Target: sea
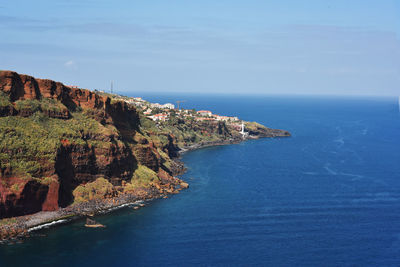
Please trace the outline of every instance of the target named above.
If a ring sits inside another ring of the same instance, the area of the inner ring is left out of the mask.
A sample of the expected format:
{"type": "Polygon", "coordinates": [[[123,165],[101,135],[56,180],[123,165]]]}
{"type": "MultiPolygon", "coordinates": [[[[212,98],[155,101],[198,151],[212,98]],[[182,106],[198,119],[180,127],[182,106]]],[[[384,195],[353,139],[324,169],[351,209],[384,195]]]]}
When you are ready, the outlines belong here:
{"type": "Polygon", "coordinates": [[[251,140],[239,144],[205,148],[184,154],[182,158],[188,170],[181,178],[190,184],[190,188],[168,198],[156,200],[137,210],[128,207],[97,217],[97,221],[105,225],[104,229],[84,228],[84,219],[34,232],[29,239],[0,245],[0,266],[231,266],[400,266],[400,111],[397,97],[283,96],[272,96],[168,94],[131,93],[150,101],[162,103],[182,100],[181,107],[210,110],[217,114],[235,116],[245,120],[259,122],[269,127],[288,130],[293,135],[289,138],[251,140]]]}

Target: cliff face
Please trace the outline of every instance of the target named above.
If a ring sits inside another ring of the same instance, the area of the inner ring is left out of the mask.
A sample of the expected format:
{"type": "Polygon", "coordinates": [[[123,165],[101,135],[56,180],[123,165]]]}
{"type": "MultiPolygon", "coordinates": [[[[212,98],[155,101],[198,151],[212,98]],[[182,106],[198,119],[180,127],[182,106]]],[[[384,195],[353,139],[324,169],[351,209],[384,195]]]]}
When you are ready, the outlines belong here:
{"type": "Polygon", "coordinates": [[[71,88],[50,80],[39,79],[9,71],[0,71],[0,218],[29,214],[40,211],[56,210],[61,207],[65,207],[74,202],[74,191],[83,185],[92,183],[101,177],[111,185],[116,194],[123,194],[129,184],[130,194],[139,188],[146,188],[141,184],[136,182],[135,173],[139,166],[146,166],[156,177],[153,183],[161,190],[172,185],[179,184],[179,180],[171,176],[171,171],[162,164],[171,161],[168,156],[174,147],[157,147],[140,126],[139,116],[136,110],[123,102],[114,102],[109,98],[98,95],[88,90],[71,88]]]}
{"type": "Polygon", "coordinates": [[[97,108],[95,109],[103,108],[106,101],[104,98],[87,90],[75,89],[65,86],[61,83],[45,79],[36,79],[27,75],[21,75],[15,72],[9,71],[0,71],[0,89],[9,96],[10,101],[14,102],[18,100],[50,98],[59,100],[69,108],[74,109],[78,106],[85,108],[97,108]]]}

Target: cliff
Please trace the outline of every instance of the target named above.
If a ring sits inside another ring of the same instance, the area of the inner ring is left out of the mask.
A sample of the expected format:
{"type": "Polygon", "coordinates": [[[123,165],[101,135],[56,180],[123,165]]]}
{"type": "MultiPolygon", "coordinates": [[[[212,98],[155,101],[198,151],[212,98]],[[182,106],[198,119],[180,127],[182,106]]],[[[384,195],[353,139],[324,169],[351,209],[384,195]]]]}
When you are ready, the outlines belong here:
{"type": "MultiPolygon", "coordinates": [[[[0,219],[35,213],[41,211],[53,211],[68,207],[76,207],[89,201],[115,200],[125,196],[133,196],[139,199],[162,196],[169,193],[175,193],[188,185],[174,176],[182,170],[182,166],[172,159],[178,156],[178,152],[191,147],[241,142],[243,138],[237,129],[225,122],[184,120],[174,117],[167,123],[157,123],[149,119],[131,105],[85,89],[72,88],[51,80],[39,79],[9,71],[0,71],[0,219]]],[[[289,136],[289,132],[267,128],[259,124],[246,122],[249,138],[289,136]]]]}
{"type": "Polygon", "coordinates": [[[71,88],[57,82],[39,79],[9,71],[1,71],[0,77],[0,218],[17,216],[43,211],[51,211],[73,204],[76,199],[83,201],[98,197],[109,198],[126,193],[150,194],[154,188],[161,192],[175,187],[180,184],[180,180],[172,176],[172,171],[164,166],[163,162],[174,164],[169,157],[170,149],[175,149],[172,144],[164,148],[158,148],[140,127],[139,115],[135,109],[124,102],[114,102],[110,98],[100,96],[88,90],[71,88]],[[101,188],[92,188],[93,192],[84,192],[84,185],[93,183],[99,179],[110,188],[107,192],[99,193],[101,188]],[[140,183],[142,178],[134,174],[139,170],[144,170],[150,180],[140,183]],[[150,182],[155,184],[150,188],[150,182]]]}

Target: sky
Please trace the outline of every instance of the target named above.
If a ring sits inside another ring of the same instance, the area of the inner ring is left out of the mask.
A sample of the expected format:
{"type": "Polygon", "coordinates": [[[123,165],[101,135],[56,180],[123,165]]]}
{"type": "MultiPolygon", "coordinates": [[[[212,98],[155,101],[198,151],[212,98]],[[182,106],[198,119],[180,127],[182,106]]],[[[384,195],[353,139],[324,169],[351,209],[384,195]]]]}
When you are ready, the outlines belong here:
{"type": "Polygon", "coordinates": [[[195,1],[171,0],[34,0],[0,0],[0,69],[11,70],[41,78],[47,78],[90,89],[109,90],[112,80],[115,92],[190,92],[244,94],[318,94],[351,95],[400,95],[400,0],[394,0],[210,0],[195,1]]]}

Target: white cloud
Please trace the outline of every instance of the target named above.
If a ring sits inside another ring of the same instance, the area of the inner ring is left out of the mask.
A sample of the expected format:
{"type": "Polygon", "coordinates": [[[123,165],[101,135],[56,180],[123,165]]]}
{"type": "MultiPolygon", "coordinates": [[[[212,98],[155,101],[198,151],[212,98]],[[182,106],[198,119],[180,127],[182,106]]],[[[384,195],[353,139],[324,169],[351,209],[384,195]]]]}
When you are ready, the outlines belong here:
{"type": "Polygon", "coordinates": [[[75,61],[71,60],[70,60],[66,62],[65,61],[64,65],[66,68],[71,69],[77,69],[77,65],[75,61]]]}

